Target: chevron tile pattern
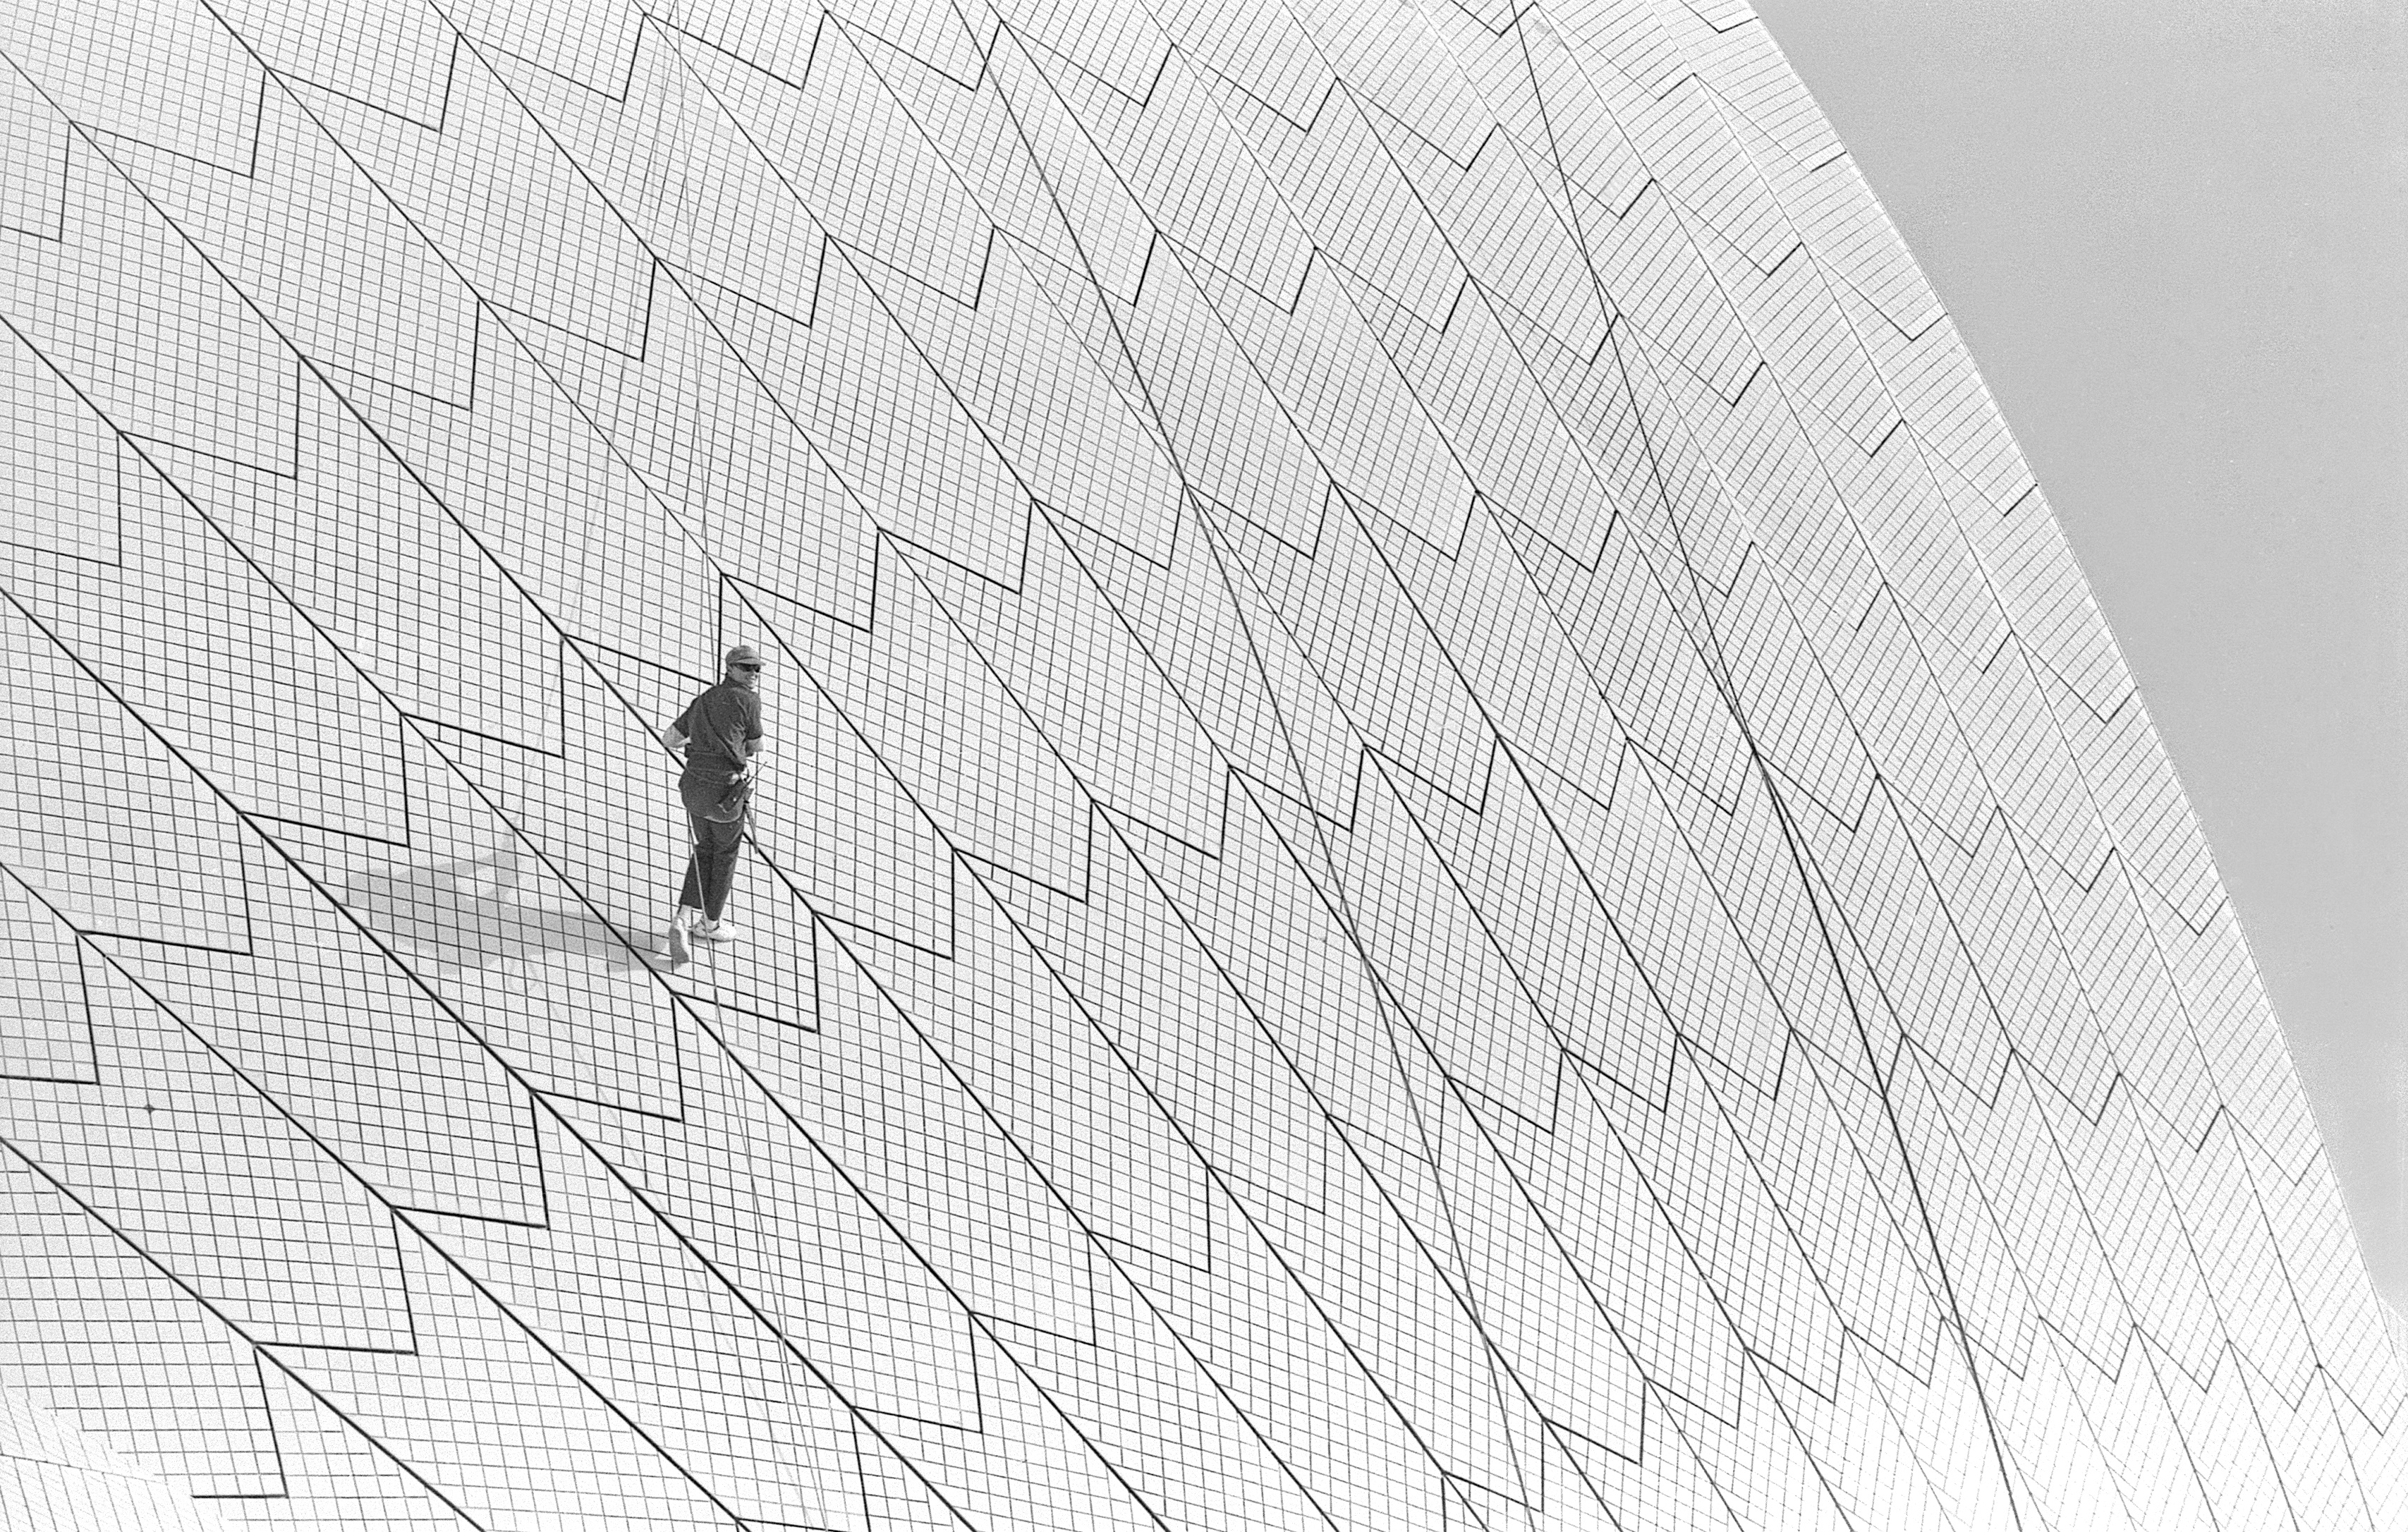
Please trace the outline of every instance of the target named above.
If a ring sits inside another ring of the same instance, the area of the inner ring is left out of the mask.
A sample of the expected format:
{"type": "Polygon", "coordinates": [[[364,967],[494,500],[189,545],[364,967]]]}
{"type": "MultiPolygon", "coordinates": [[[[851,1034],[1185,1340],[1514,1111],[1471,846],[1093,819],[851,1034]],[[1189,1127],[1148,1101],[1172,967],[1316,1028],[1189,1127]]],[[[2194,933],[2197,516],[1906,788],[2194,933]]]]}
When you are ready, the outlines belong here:
{"type": "Polygon", "coordinates": [[[0,1523],[21,1527],[1084,1529],[2393,1528],[2408,1525],[2403,1379],[2280,1037],[2197,827],[2083,580],[1949,321],[1770,38],[1737,0],[18,0],[0,25],[7,801],[0,812],[0,1523]],[[735,899],[743,939],[675,965],[661,947],[686,849],[666,727],[734,642],[764,648],[769,756],[735,899]]]}

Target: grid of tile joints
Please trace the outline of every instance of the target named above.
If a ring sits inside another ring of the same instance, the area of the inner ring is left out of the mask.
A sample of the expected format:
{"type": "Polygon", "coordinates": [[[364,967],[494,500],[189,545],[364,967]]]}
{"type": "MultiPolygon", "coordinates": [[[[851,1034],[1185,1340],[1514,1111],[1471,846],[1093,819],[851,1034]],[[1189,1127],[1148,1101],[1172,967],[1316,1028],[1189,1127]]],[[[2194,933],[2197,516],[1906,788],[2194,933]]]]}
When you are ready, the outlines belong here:
{"type": "Polygon", "coordinates": [[[19,7],[0,43],[7,724],[0,1051],[0,1521],[329,1527],[2334,1527],[2408,1525],[2400,1371],[2233,914],[2110,637],[1950,323],[1766,34],[1730,0],[1365,5],[852,0],[837,5],[124,0],[19,7]],[[661,731],[733,641],[765,648],[771,754],[736,899],[744,940],[671,967],[659,950],[684,843],[661,731]]]}

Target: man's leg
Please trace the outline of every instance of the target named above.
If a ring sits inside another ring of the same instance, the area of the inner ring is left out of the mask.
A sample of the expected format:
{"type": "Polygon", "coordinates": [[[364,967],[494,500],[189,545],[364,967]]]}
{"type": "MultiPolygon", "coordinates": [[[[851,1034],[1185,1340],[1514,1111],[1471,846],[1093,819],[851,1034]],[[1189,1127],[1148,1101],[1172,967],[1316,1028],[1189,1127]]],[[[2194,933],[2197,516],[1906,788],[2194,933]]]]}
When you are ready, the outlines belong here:
{"type": "Polygon", "coordinates": [[[724,917],[738,864],[745,825],[744,821],[724,822],[698,821],[696,852],[690,876],[688,903],[699,904],[707,921],[715,924],[724,917]]]}
{"type": "Polygon", "coordinates": [[[698,832],[691,849],[679,900],[681,916],[691,910],[699,915],[705,904],[701,874],[702,853],[700,848],[700,838],[698,832]]]}
{"type": "Polygon", "coordinates": [[[710,866],[707,850],[714,825],[703,816],[715,803],[719,790],[715,784],[681,777],[679,793],[689,828],[689,853],[679,899],[679,921],[701,918],[706,906],[710,866]]]}
{"type": "Polygon", "coordinates": [[[667,937],[668,957],[673,966],[681,966],[693,957],[688,933],[702,919],[705,901],[705,831],[710,826],[700,815],[714,798],[711,788],[681,779],[679,792],[689,827],[689,852],[677,909],[667,937]]]}

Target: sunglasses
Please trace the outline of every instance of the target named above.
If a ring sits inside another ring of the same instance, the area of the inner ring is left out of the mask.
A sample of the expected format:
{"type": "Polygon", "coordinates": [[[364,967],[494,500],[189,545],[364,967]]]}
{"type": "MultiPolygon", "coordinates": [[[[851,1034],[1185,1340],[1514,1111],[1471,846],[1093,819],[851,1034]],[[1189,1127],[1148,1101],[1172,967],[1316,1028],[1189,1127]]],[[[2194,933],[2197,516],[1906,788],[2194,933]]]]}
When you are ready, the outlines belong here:
{"type": "Polygon", "coordinates": [[[764,668],[763,665],[755,663],[738,664],[731,667],[737,670],[749,673],[760,671],[764,668]]]}

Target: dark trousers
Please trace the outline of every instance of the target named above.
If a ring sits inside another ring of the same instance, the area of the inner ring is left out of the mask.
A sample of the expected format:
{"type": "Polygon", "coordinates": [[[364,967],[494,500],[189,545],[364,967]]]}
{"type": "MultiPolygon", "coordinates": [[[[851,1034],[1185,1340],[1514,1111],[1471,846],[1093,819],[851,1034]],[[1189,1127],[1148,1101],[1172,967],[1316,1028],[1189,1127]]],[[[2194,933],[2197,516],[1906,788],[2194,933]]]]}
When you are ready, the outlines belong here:
{"type": "Polygon", "coordinates": [[[721,919],[731,890],[743,838],[749,824],[749,812],[738,820],[721,823],[704,817],[727,790],[724,773],[712,772],[699,778],[690,773],[681,778],[680,792],[691,829],[693,852],[686,869],[680,903],[682,908],[697,909],[711,922],[721,919]]]}

